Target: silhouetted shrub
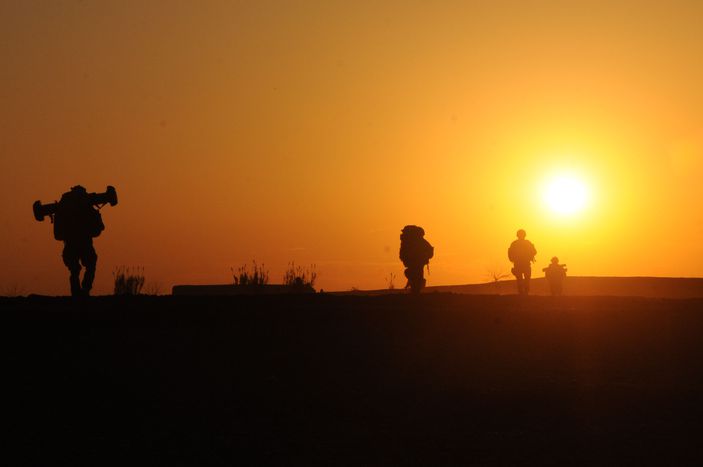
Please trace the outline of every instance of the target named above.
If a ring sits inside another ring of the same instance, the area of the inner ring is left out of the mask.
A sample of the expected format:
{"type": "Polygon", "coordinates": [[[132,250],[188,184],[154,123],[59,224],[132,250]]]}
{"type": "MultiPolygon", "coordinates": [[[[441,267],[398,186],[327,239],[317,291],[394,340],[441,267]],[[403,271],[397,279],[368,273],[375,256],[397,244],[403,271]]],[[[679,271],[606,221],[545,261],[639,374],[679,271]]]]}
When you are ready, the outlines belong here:
{"type": "Polygon", "coordinates": [[[313,288],[317,277],[314,264],[308,268],[304,268],[300,266],[296,266],[294,262],[290,262],[284,276],[284,284],[294,289],[306,289],[313,288]]]}
{"type": "Polygon", "coordinates": [[[138,295],[140,294],[145,282],[144,269],[140,268],[119,267],[113,271],[114,285],[114,295],[138,295]]]}
{"type": "Polygon", "coordinates": [[[395,289],[395,285],[394,281],[396,276],[394,273],[390,273],[387,282],[387,289],[389,290],[393,290],[395,289]]]}
{"type": "Polygon", "coordinates": [[[18,297],[26,295],[26,290],[24,286],[16,282],[4,286],[2,296],[9,297],[18,297]]]}
{"type": "Polygon", "coordinates": [[[156,296],[161,295],[162,291],[162,284],[159,282],[153,282],[149,281],[144,287],[144,293],[145,295],[149,295],[156,296]]]}
{"type": "Polygon", "coordinates": [[[505,272],[497,267],[493,267],[488,269],[487,277],[492,281],[496,289],[496,293],[501,294],[500,283],[501,281],[510,277],[511,275],[505,272]]]}
{"type": "Polygon", "coordinates": [[[252,261],[252,268],[251,272],[246,264],[240,267],[235,272],[234,268],[231,268],[234,285],[251,286],[260,286],[268,284],[269,280],[269,271],[265,269],[264,264],[260,265],[262,266],[257,265],[256,261],[252,261]]]}

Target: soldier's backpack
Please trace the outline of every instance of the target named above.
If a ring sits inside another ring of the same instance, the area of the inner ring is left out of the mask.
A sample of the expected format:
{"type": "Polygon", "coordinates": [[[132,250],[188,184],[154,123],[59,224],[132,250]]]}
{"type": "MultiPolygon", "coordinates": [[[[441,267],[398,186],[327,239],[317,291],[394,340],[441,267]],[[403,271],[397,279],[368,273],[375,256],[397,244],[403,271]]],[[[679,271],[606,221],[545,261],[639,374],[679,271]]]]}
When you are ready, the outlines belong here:
{"type": "Polygon", "coordinates": [[[516,263],[522,263],[533,262],[536,254],[536,250],[533,244],[527,240],[514,240],[508,250],[508,257],[511,262],[516,263]]]}
{"type": "Polygon", "coordinates": [[[425,232],[421,227],[413,225],[406,225],[403,229],[400,236],[401,243],[399,257],[406,267],[413,265],[423,265],[428,264],[434,253],[434,248],[424,237],[425,232]]]}

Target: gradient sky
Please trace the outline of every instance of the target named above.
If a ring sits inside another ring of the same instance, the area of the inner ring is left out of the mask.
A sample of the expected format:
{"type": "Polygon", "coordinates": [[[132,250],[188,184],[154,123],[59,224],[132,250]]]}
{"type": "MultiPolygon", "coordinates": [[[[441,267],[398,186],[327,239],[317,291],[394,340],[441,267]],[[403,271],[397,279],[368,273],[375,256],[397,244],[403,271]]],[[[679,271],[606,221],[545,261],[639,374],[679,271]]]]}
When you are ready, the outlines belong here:
{"type": "Polygon", "coordinates": [[[34,200],[53,201],[76,183],[101,192],[108,184],[116,186],[121,204],[102,210],[107,229],[95,242],[99,257],[95,293],[110,293],[113,269],[120,265],[144,267],[147,280],[168,293],[172,284],[230,282],[230,269],[254,259],[267,265],[273,282],[279,282],[288,261],[317,264],[318,286],[328,290],[384,287],[391,272],[398,287],[404,284],[398,253],[400,228],[407,224],[423,225],[436,251],[427,285],[485,282],[488,269],[509,271],[505,250],[521,226],[536,245],[540,270],[556,254],[573,275],[703,276],[703,182],[703,2],[697,1],[307,1],[29,1],[0,1],[0,288],[20,288],[24,293],[68,294],[68,274],[60,259],[62,244],[53,239],[49,222],[36,223],[30,210],[34,200]],[[574,173],[591,187],[592,201],[583,213],[567,218],[553,215],[539,196],[551,174],[574,173]]]}

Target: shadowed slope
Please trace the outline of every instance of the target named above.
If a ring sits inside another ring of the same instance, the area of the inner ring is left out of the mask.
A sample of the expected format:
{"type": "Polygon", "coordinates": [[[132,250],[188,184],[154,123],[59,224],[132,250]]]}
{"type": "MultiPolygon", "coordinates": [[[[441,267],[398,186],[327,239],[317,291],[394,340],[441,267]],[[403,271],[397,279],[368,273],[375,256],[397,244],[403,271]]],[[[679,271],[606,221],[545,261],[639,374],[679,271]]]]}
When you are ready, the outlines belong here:
{"type": "MultiPolygon", "coordinates": [[[[695,298],[703,298],[703,278],[621,277],[591,277],[567,276],[564,282],[564,294],[571,296],[608,296],[631,297],[670,298],[676,299],[695,298]]],[[[517,293],[516,281],[512,280],[477,284],[434,286],[424,288],[425,293],[437,292],[474,295],[513,295],[517,293]]],[[[531,279],[531,286],[530,295],[544,296],[550,295],[549,286],[543,277],[531,279]]],[[[339,294],[364,295],[375,295],[404,293],[403,289],[343,292],[339,294]]]]}
{"type": "Polygon", "coordinates": [[[96,298],[76,303],[65,299],[2,300],[3,369],[11,395],[4,399],[5,422],[14,431],[7,444],[20,451],[30,465],[133,460],[174,465],[280,465],[320,463],[328,465],[444,465],[460,463],[635,463],[657,459],[669,463],[693,463],[702,456],[698,448],[703,404],[703,300],[660,300],[631,298],[474,296],[445,294],[369,297],[315,295],[309,296],[113,298],[96,298]]]}
{"type": "MultiPolygon", "coordinates": [[[[673,298],[703,298],[703,278],[669,278],[647,277],[588,277],[568,276],[564,282],[564,293],[573,296],[619,296],[673,298]]],[[[505,281],[498,284],[493,283],[458,286],[448,286],[428,287],[429,291],[477,294],[515,293],[516,288],[515,281],[505,281]]],[[[549,286],[544,277],[533,279],[530,293],[534,295],[549,295],[549,286]]]]}

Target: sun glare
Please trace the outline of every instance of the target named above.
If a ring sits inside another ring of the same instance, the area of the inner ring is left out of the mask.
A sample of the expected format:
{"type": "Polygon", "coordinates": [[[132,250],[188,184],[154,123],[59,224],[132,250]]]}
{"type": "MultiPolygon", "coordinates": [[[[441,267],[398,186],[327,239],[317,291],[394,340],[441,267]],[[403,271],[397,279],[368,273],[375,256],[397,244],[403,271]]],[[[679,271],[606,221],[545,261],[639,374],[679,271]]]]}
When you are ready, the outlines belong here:
{"type": "Polygon", "coordinates": [[[556,214],[565,216],[569,215],[573,215],[580,212],[587,206],[589,199],[589,192],[588,188],[584,182],[578,178],[568,175],[561,175],[554,177],[548,181],[544,190],[544,200],[549,209],[556,214]]]}

